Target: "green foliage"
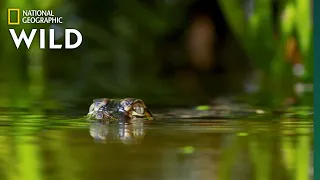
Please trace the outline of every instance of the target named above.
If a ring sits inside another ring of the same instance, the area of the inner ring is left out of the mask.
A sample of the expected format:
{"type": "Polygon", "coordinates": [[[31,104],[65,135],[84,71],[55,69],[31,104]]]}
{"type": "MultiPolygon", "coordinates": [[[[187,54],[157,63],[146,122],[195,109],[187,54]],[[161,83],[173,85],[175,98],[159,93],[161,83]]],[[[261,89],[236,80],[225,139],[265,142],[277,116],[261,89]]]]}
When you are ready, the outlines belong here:
{"type": "Polygon", "coordinates": [[[229,25],[239,41],[243,46],[248,55],[257,68],[261,69],[264,77],[260,81],[261,88],[258,94],[259,103],[275,106],[279,105],[285,97],[291,95],[294,81],[292,81],[293,77],[291,67],[285,60],[285,48],[288,38],[296,33],[297,31],[299,47],[303,57],[303,61],[306,71],[304,81],[312,79],[313,69],[312,64],[313,64],[311,56],[313,49],[311,39],[313,33],[310,15],[310,1],[296,0],[298,1],[283,1],[278,4],[280,11],[279,17],[272,13],[271,0],[260,0],[254,1],[255,5],[254,10],[247,20],[245,17],[245,10],[241,6],[240,1],[220,0],[219,2],[228,21],[229,25]],[[276,16],[277,18],[275,22],[273,21],[272,16],[276,16]],[[276,28],[279,23],[280,29],[276,28]],[[278,37],[274,38],[276,34],[278,37]]]}
{"type": "MultiPolygon", "coordinates": [[[[159,66],[159,54],[166,53],[163,47],[159,48],[159,43],[164,37],[178,28],[187,26],[186,15],[187,8],[193,1],[183,1],[169,2],[157,0],[151,3],[135,1],[128,2],[124,0],[108,2],[104,12],[99,11],[94,17],[83,15],[83,8],[90,5],[85,2],[66,3],[59,0],[42,1],[36,0],[30,2],[7,0],[1,4],[1,32],[8,32],[8,28],[6,16],[7,8],[36,9],[52,9],[64,18],[63,28],[74,27],[80,29],[84,37],[83,47],[74,51],[55,51],[41,50],[37,48],[38,38],[29,50],[23,49],[16,50],[9,33],[0,33],[2,43],[1,47],[0,102],[1,106],[30,107],[36,102],[42,102],[41,107],[48,108],[56,108],[60,107],[59,103],[73,104],[80,103],[88,103],[87,99],[107,96],[116,98],[118,97],[133,96],[144,99],[149,103],[168,104],[173,104],[178,101],[186,104],[193,99],[187,91],[182,93],[170,82],[159,79],[157,74],[159,66]]],[[[313,49],[312,35],[313,31],[310,16],[310,2],[301,0],[291,1],[283,1],[280,5],[283,16],[279,16],[277,21],[280,25],[279,29],[274,28],[275,24],[272,19],[272,12],[271,1],[260,0],[256,2],[253,14],[247,19],[239,1],[221,0],[220,4],[232,30],[256,68],[262,71],[263,75],[260,81],[261,89],[257,95],[248,98],[258,99],[268,105],[278,104],[284,97],[292,95],[293,80],[291,67],[284,60],[284,48],[286,40],[296,32],[302,55],[304,59],[304,64],[307,69],[305,75],[302,80],[308,82],[312,81],[313,67],[312,53],[313,49]],[[278,33],[278,38],[274,39],[275,29],[278,33]]],[[[24,28],[29,30],[35,26],[25,24],[21,26],[15,26],[16,30],[24,28]]],[[[186,56],[179,52],[178,61],[186,61],[186,56]]],[[[49,26],[38,25],[45,28],[49,26]]]]}

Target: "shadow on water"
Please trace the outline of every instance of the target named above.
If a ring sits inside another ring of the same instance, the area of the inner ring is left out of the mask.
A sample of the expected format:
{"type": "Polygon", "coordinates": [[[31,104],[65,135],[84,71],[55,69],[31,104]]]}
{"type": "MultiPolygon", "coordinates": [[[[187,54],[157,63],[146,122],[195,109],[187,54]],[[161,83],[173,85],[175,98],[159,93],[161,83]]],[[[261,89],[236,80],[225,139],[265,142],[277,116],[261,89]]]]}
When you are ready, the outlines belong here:
{"type": "Polygon", "coordinates": [[[173,123],[161,121],[156,121],[145,124],[141,123],[128,125],[103,125],[96,122],[89,123],[82,118],[76,118],[33,116],[22,113],[0,115],[0,180],[34,180],[47,179],[58,180],[133,179],[199,179],[203,180],[210,179],[225,180],[229,179],[242,180],[251,180],[287,179],[304,180],[313,178],[313,142],[312,121],[303,120],[304,123],[292,120],[281,121],[245,120],[237,120],[215,121],[206,123],[198,121],[173,123]]]}

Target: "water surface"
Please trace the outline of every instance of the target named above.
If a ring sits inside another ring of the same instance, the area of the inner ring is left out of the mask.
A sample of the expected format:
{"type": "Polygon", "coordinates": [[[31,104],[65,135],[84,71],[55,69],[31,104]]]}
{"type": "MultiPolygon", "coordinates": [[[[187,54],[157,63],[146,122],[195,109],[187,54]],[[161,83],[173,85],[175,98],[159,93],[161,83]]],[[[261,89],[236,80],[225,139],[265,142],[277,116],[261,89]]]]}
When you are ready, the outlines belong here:
{"type": "Polygon", "coordinates": [[[151,123],[124,126],[112,125],[102,125],[96,122],[89,123],[82,118],[77,118],[32,116],[25,114],[8,115],[2,114],[0,118],[0,180],[93,180],[108,179],[112,180],[131,179],[188,180],[224,179],[245,180],[291,179],[304,180],[312,178],[313,141],[312,122],[305,120],[272,120],[200,120],[188,121],[178,120],[155,121],[151,123]]]}

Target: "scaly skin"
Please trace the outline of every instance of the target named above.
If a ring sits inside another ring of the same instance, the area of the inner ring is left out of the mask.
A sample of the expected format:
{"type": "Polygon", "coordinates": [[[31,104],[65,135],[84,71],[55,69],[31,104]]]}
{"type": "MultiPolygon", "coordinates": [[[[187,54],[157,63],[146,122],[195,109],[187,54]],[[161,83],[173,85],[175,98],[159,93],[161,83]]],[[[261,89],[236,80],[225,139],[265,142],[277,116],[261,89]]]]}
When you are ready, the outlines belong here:
{"type": "Polygon", "coordinates": [[[114,99],[102,98],[101,99],[97,99],[93,100],[93,102],[90,107],[88,115],[87,115],[89,119],[93,119],[100,120],[107,122],[113,121],[117,121],[125,123],[130,123],[134,120],[137,119],[141,119],[152,120],[153,116],[146,106],[142,100],[133,98],[118,99],[114,99]]]}

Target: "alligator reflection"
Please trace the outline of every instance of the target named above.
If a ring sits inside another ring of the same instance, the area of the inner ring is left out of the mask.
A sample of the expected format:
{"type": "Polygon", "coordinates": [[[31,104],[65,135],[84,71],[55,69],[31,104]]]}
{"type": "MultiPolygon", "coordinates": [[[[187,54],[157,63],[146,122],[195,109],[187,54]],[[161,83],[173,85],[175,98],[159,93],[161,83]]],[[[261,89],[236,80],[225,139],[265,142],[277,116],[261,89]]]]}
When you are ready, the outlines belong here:
{"type": "Polygon", "coordinates": [[[121,141],[126,144],[138,143],[141,142],[146,134],[143,127],[144,126],[143,122],[137,122],[130,124],[105,124],[98,121],[94,121],[90,126],[90,133],[91,137],[93,137],[94,141],[98,143],[105,143],[121,141]]]}

